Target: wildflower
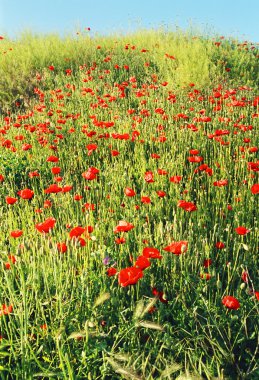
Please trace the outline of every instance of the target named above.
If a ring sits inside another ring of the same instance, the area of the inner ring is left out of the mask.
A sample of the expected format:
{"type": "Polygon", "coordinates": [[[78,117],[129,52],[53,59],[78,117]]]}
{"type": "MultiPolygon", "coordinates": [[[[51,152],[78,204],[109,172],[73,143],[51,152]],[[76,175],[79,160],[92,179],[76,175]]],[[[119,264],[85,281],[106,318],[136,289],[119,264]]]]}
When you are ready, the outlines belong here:
{"type": "Polygon", "coordinates": [[[235,228],[236,233],[239,235],[245,235],[249,233],[250,231],[250,230],[243,226],[238,226],[240,227],[235,228]]]}
{"type": "Polygon", "coordinates": [[[252,194],[259,194],[259,184],[255,184],[250,188],[252,189],[250,189],[252,194]]]}
{"type": "Polygon", "coordinates": [[[186,200],[179,200],[177,206],[183,209],[188,212],[196,211],[197,210],[197,206],[194,203],[185,201],[186,200]]]}
{"type": "Polygon", "coordinates": [[[176,183],[180,183],[182,179],[182,176],[176,176],[178,175],[170,177],[170,182],[176,183]]]}
{"type": "Polygon", "coordinates": [[[61,168],[59,167],[52,167],[51,170],[52,174],[56,175],[60,173],[61,172],[61,168]]]}
{"type": "Polygon", "coordinates": [[[15,231],[11,231],[10,236],[14,238],[17,238],[23,235],[23,231],[21,230],[13,230],[15,231]]]}
{"type": "Polygon", "coordinates": [[[69,234],[69,235],[71,239],[75,237],[76,237],[76,238],[81,236],[86,230],[86,229],[80,226],[76,226],[78,227],[75,227],[72,229],[71,230],[69,234]]]}
{"type": "Polygon", "coordinates": [[[51,229],[55,226],[56,220],[56,219],[52,217],[48,217],[44,222],[36,224],[35,227],[40,233],[49,233],[51,229]]]}
{"type": "Polygon", "coordinates": [[[32,199],[33,195],[34,197],[34,192],[31,190],[26,188],[26,189],[21,190],[16,193],[23,199],[32,199]]]}
{"type": "Polygon", "coordinates": [[[162,257],[158,249],[151,247],[145,247],[144,249],[143,247],[142,255],[147,258],[158,259],[162,259],[162,257]]]}
{"type": "Polygon", "coordinates": [[[151,264],[148,258],[142,255],[138,257],[135,263],[135,267],[140,269],[143,270],[149,267],[151,264]]]}
{"type": "Polygon", "coordinates": [[[214,186],[221,187],[228,185],[228,180],[217,180],[219,181],[215,181],[213,184],[214,186]]]}
{"type": "Polygon", "coordinates": [[[127,187],[128,188],[125,188],[124,192],[126,196],[131,197],[135,196],[136,195],[135,191],[131,188],[127,187]]]}
{"type": "Polygon", "coordinates": [[[112,267],[111,267],[109,268],[108,268],[106,272],[109,277],[110,277],[114,276],[117,272],[116,268],[112,267]]]}
{"type": "Polygon", "coordinates": [[[188,242],[186,241],[180,241],[178,242],[173,242],[168,246],[164,248],[163,249],[168,252],[170,252],[174,254],[179,255],[187,251],[188,246],[188,242]]]}
{"type": "Polygon", "coordinates": [[[163,291],[159,291],[155,288],[152,289],[152,294],[160,300],[160,302],[167,304],[168,302],[168,300],[164,298],[164,293],[163,291]]]}
{"type": "Polygon", "coordinates": [[[12,205],[17,202],[18,199],[13,197],[7,196],[5,199],[7,204],[10,205],[12,205]]]}
{"type": "Polygon", "coordinates": [[[119,284],[123,287],[125,287],[129,285],[133,285],[137,283],[139,279],[143,277],[143,273],[141,269],[134,267],[127,267],[129,268],[122,269],[119,273],[118,280],[119,284]]]}
{"type": "Polygon", "coordinates": [[[54,163],[59,161],[59,158],[55,156],[49,156],[46,160],[47,162],[51,162],[54,163]]]}
{"type": "Polygon", "coordinates": [[[90,167],[86,172],[82,173],[82,177],[88,180],[93,180],[97,178],[96,176],[99,172],[99,170],[98,169],[94,167],[90,167]]]}
{"type": "Polygon", "coordinates": [[[111,257],[106,256],[103,260],[103,264],[105,265],[109,265],[111,259],[109,258],[111,257]]]}
{"type": "Polygon", "coordinates": [[[152,171],[147,171],[144,176],[145,181],[148,183],[156,182],[154,180],[154,175],[152,171]]]}
{"type": "Polygon", "coordinates": [[[45,194],[58,193],[62,191],[62,188],[56,184],[51,184],[48,188],[44,190],[44,192],[45,194]]]}
{"type": "Polygon", "coordinates": [[[225,246],[226,245],[222,242],[216,242],[215,247],[218,249],[223,249],[225,246]]]}
{"type": "Polygon", "coordinates": [[[240,304],[238,300],[235,297],[231,296],[227,295],[229,296],[225,296],[222,300],[222,304],[225,306],[229,309],[231,309],[236,310],[240,308],[240,304]]]}
{"type": "Polygon", "coordinates": [[[7,306],[6,304],[2,304],[2,306],[0,308],[0,317],[4,315],[10,314],[13,310],[13,306],[11,305],[7,306]]]}
{"type": "Polygon", "coordinates": [[[119,222],[118,226],[115,227],[114,232],[114,233],[123,232],[127,232],[134,228],[133,224],[130,223],[126,221],[119,221],[119,222]]]}
{"type": "Polygon", "coordinates": [[[64,253],[67,252],[67,247],[66,243],[62,242],[58,242],[60,243],[57,243],[57,248],[60,253],[64,253]]]}

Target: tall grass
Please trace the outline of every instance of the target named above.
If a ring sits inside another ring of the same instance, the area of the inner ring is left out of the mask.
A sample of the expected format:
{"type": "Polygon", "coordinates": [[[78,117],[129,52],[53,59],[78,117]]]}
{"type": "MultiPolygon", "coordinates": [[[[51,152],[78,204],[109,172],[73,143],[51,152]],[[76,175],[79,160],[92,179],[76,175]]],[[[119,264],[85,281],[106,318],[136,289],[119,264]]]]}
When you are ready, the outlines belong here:
{"type": "Polygon", "coordinates": [[[1,41],[1,69],[0,186],[0,378],[5,379],[159,379],[258,379],[258,191],[252,191],[252,186],[258,185],[258,135],[256,49],[235,41],[192,36],[182,33],[148,32],[118,37],[69,37],[63,40],[56,36],[23,36],[16,41],[1,41]],[[150,259],[151,265],[143,271],[143,277],[133,285],[121,287],[119,273],[125,268],[134,266],[145,247],[157,248],[163,257],[159,259],[150,259]],[[188,241],[188,248],[177,255],[165,249],[171,242],[188,241]],[[44,234],[35,227],[50,217],[55,218],[56,225],[44,234]],[[239,308],[227,308],[221,303],[225,296],[233,296],[241,303],[239,308]],[[122,219],[135,226],[128,232],[115,233],[116,227],[122,219]],[[87,180],[84,175],[91,166],[100,170],[95,179],[87,180]],[[88,228],[79,238],[72,238],[69,234],[77,226],[88,228]],[[198,209],[190,212],[179,207],[179,200],[190,202],[198,209]],[[34,191],[32,199],[24,199],[16,193],[27,188],[34,191]],[[64,190],[56,193],[45,191],[54,183],[64,190]],[[129,187],[135,190],[135,196],[129,198],[124,191],[129,187]],[[236,228],[243,226],[249,231],[244,235],[237,234],[236,228]],[[153,172],[154,182],[147,182],[146,172],[153,172]],[[17,198],[16,204],[7,204],[7,196],[17,198]],[[20,230],[24,233],[16,239],[10,232],[20,230]],[[107,273],[108,268],[116,268],[117,273],[111,277],[107,273]],[[59,162],[49,162],[48,157],[58,156],[59,162]],[[190,157],[202,157],[200,162],[191,162],[190,157]],[[65,244],[68,250],[61,252],[59,243],[65,244]],[[172,176],[180,176],[179,183],[174,183],[172,176]],[[54,174],[53,167],[60,167],[61,172],[54,174]],[[66,185],[73,186],[69,192],[64,191],[66,185]]]}
{"type": "Polygon", "coordinates": [[[112,53],[114,62],[127,64],[133,59],[137,66],[131,63],[131,67],[141,67],[140,62],[149,61],[154,74],[159,74],[174,87],[182,87],[193,81],[197,86],[204,87],[230,80],[239,78],[243,85],[258,84],[258,51],[257,46],[247,42],[243,43],[229,39],[223,40],[218,37],[212,38],[197,36],[190,32],[179,31],[175,32],[168,32],[164,30],[152,31],[144,31],[125,36],[95,37],[91,38],[89,34],[61,37],[57,35],[39,35],[26,32],[14,41],[8,39],[1,41],[0,68],[0,99],[2,103],[2,107],[23,97],[27,103],[33,94],[33,89],[37,84],[36,74],[52,64],[62,72],[68,68],[78,71],[80,65],[84,64],[88,65],[97,60],[100,66],[106,66],[103,59],[112,53]],[[133,56],[128,50],[123,49],[127,44],[137,46],[133,56]],[[142,48],[148,50],[148,54],[141,53],[142,48]],[[165,54],[174,58],[165,59],[165,54]],[[226,76],[226,69],[231,71],[226,76]],[[100,50],[95,48],[101,46],[100,50]]]}

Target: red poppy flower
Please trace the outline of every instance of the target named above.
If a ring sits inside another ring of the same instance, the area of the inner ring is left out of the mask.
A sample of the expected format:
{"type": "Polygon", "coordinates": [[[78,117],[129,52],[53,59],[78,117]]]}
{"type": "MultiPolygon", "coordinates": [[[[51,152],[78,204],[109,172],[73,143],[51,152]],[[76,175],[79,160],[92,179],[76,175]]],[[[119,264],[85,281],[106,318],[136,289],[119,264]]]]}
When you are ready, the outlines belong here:
{"type": "Polygon", "coordinates": [[[44,222],[36,224],[35,226],[37,230],[41,233],[49,233],[51,229],[55,226],[56,220],[56,219],[52,217],[48,217],[44,222]]]}
{"type": "Polygon", "coordinates": [[[29,178],[39,177],[41,175],[37,172],[39,171],[32,171],[34,172],[29,172],[28,174],[29,178]]]}
{"type": "Polygon", "coordinates": [[[14,238],[17,238],[23,235],[23,231],[21,230],[13,230],[15,231],[11,231],[10,236],[14,238]]]}
{"type": "Polygon", "coordinates": [[[14,264],[16,263],[16,257],[13,255],[8,255],[8,258],[11,263],[14,264]]]}
{"type": "Polygon", "coordinates": [[[120,153],[119,151],[115,150],[111,150],[111,155],[114,157],[118,156],[120,153]]]}
{"type": "Polygon", "coordinates": [[[199,154],[199,150],[195,149],[192,149],[188,152],[192,155],[196,155],[199,154]]]}
{"type": "Polygon", "coordinates": [[[55,177],[54,177],[53,181],[54,179],[54,182],[61,182],[63,179],[63,177],[59,176],[55,177]]]}
{"type": "Polygon", "coordinates": [[[183,209],[188,212],[192,212],[197,210],[197,206],[194,203],[185,201],[186,200],[179,200],[177,206],[183,209]]]}
{"type": "Polygon", "coordinates": [[[83,206],[82,210],[84,211],[89,210],[90,210],[94,211],[95,209],[95,204],[89,203],[85,203],[83,206]]]}
{"type": "Polygon", "coordinates": [[[139,279],[143,277],[143,273],[141,269],[134,267],[127,267],[129,268],[122,269],[119,273],[118,280],[119,284],[123,287],[125,287],[129,285],[133,285],[137,283],[139,279]]]}
{"type": "Polygon", "coordinates": [[[94,150],[95,151],[98,147],[96,143],[95,145],[94,143],[92,144],[88,144],[86,147],[86,148],[88,151],[88,156],[90,156],[94,150]]]}
{"type": "Polygon", "coordinates": [[[144,197],[141,197],[141,202],[145,204],[150,204],[151,202],[151,201],[150,197],[146,196],[142,196],[144,197]]]}
{"type": "Polygon", "coordinates": [[[8,139],[4,139],[1,144],[2,146],[8,149],[10,149],[12,146],[12,141],[8,139]]]}
{"type": "Polygon", "coordinates": [[[85,228],[86,232],[91,233],[95,230],[94,229],[93,227],[89,225],[90,226],[86,226],[85,228]]]}
{"type": "Polygon", "coordinates": [[[44,190],[44,193],[49,194],[54,193],[58,193],[62,191],[62,187],[60,187],[56,184],[51,184],[48,188],[44,190]]]}
{"type": "Polygon", "coordinates": [[[212,276],[208,273],[200,273],[200,278],[202,279],[209,280],[211,277],[212,276]]]}
{"type": "Polygon", "coordinates": [[[164,292],[163,291],[159,291],[155,288],[152,289],[152,294],[160,300],[160,302],[167,304],[168,303],[168,299],[167,301],[163,296],[164,296],[164,292]]]}
{"type": "Polygon", "coordinates": [[[73,186],[65,185],[67,186],[63,186],[62,188],[62,192],[64,193],[68,192],[72,190],[73,186]]]}
{"type": "Polygon", "coordinates": [[[110,268],[108,268],[106,272],[109,277],[114,276],[117,272],[116,268],[112,267],[110,268]]]}
{"type": "Polygon", "coordinates": [[[144,176],[145,181],[148,183],[156,182],[154,180],[154,175],[152,171],[147,171],[144,176]]]}
{"type": "Polygon", "coordinates": [[[156,191],[156,192],[158,196],[158,197],[162,198],[166,196],[166,193],[164,191],[160,190],[156,191]]]}
{"type": "Polygon", "coordinates": [[[143,270],[149,267],[151,264],[148,258],[142,255],[138,257],[135,263],[135,267],[140,268],[142,270],[143,270]]]}
{"type": "Polygon", "coordinates": [[[8,255],[9,262],[5,263],[5,269],[9,270],[10,268],[11,270],[11,264],[15,264],[16,262],[16,257],[13,255],[8,255]]]}
{"type": "Polygon", "coordinates": [[[88,180],[92,180],[96,179],[96,175],[100,172],[99,171],[98,169],[94,167],[90,167],[86,172],[82,173],[82,177],[88,180]]]}
{"type": "Polygon", "coordinates": [[[50,71],[54,71],[54,69],[55,69],[53,65],[52,65],[48,66],[48,67],[50,71]]]}
{"type": "Polygon", "coordinates": [[[259,184],[255,184],[251,187],[250,191],[251,189],[252,194],[258,194],[259,192],[259,184]]]}
{"type": "Polygon", "coordinates": [[[248,272],[247,271],[243,271],[241,277],[242,281],[246,283],[248,283],[248,272]]]}
{"type": "Polygon", "coordinates": [[[158,176],[159,175],[167,175],[168,173],[166,170],[162,169],[157,169],[158,176]]]}
{"type": "Polygon", "coordinates": [[[124,192],[126,196],[131,197],[135,196],[136,195],[135,191],[131,188],[127,187],[128,188],[125,188],[124,192]]]}
{"type": "Polygon", "coordinates": [[[52,162],[52,163],[60,161],[59,160],[59,158],[55,156],[49,156],[46,161],[48,162],[52,162]]]}
{"type": "MultiPolygon", "coordinates": [[[[81,237],[78,237],[78,241],[81,248],[82,247],[86,246],[86,244],[87,244],[85,239],[81,237]]],[[[90,237],[89,238],[90,240],[90,237]]]]}
{"type": "Polygon", "coordinates": [[[70,238],[76,237],[76,238],[81,236],[86,230],[86,229],[80,226],[76,226],[78,227],[74,227],[73,230],[72,228],[69,234],[70,238]]]}
{"type": "Polygon", "coordinates": [[[0,308],[0,317],[4,315],[10,314],[12,311],[13,310],[13,306],[11,305],[7,306],[6,304],[2,304],[2,306],[0,308]]]}
{"type": "Polygon", "coordinates": [[[239,235],[245,235],[249,233],[250,231],[250,230],[243,226],[238,226],[240,227],[235,228],[236,233],[239,235]]]}
{"type": "Polygon", "coordinates": [[[115,233],[123,232],[127,232],[134,228],[133,224],[130,223],[126,221],[119,221],[119,222],[118,226],[115,227],[114,232],[115,233]]]}
{"type": "Polygon", "coordinates": [[[62,242],[58,242],[60,243],[57,243],[57,248],[59,252],[63,253],[67,252],[67,247],[66,243],[62,242]]]}
{"type": "Polygon", "coordinates": [[[33,195],[34,197],[34,192],[32,190],[28,189],[24,189],[17,192],[17,194],[23,199],[32,199],[33,195]]]}
{"type": "Polygon", "coordinates": [[[215,181],[213,184],[214,186],[221,187],[228,185],[228,180],[217,180],[219,181],[215,181]]]}
{"type": "Polygon", "coordinates": [[[151,156],[151,158],[157,159],[161,158],[159,157],[161,156],[155,153],[152,153],[151,156]]]}
{"type": "Polygon", "coordinates": [[[205,268],[209,267],[212,263],[212,259],[208,258],[209,259],[204,259],[203,264],[203,265],[205,268]]]}
{"type": "Polygon", "coordinates": [[[258,152],[258,147],[251,147],[248,149],[249,153],[253,153],[258,152]]]}
{"type": "Polygon", "coordinates": [[[248,170],[252,171],[257,172],[259,171],[259,162],[248,162],[247,164],[248,170]]]}
{"type": "Polygon", "coordinates": [[[52,174],[56,175],[60,173],[61,172],[61,168],[59,167],[55,167],[51,168],[51,170],[52,174]]]}
{"type": "Polygon", "coordinates": [[[120,237],[115,239],[115,243],[119,245],[119,244],[123,244],[127,241],[126,240],[124,237],[120,237]]]}
{"type": "Polygon", "coordinates": [[[223,249],[225,246],[226,245],[222,242],[216,242],[215,247],[218,249],[223,249]]]}
{"type": "Polygon", "coordinates": [[[7,204],[10,205],[12,205],[17,202],[18,199],[13,197],[7,196],[5,199],[7,204]]]}
{"type": "Polygon", "coordinates": [[[208,165],[207,164],[204,164],[200,165],[196,170],[195,168],[195,172],[202,171],[204,171],[208,169],[208,165]]]}
{"type": "Polygon", "coordinates": [[[170,182],[176,183],[180,183],[182,179],[182,176],[176,176],[178,175],[170,177],[170,182]]]}
{"type": "Polygon", "coordinates": [[[81,195],[77,194],[75,196],[74,194],[74,199],[75,201],[79,201],[84,197],[81,195]]]}
{"type": "Polygon", "coordinates": [[[49,200],[45,200],[43,206],[45,208],[50,208],[52,206],[52,202],[49,200]]]}
{"type": "Polygon", "coordinates": [[[186,241],[181,241],[177,242],[173,242],[168,246],[162,249],[168,252],[170,252],[174,254],[179,255],[185,252],[187,252],[186,251],[188,247],[188,242],[186,241]]]}
{"type": "Polygon", "coordinates": [[[22,145],[22,150],[25,151],[26,151],[32,148],[32,145],[27,143],[26,143],[22,145]]]}
{"type": "Polygon", "coordinates": [[[227,307],[227,308],[236,310],[240,308],[240,304],[238,300],[235,297],[231,296],[225,296],[222,300],[222,304],[227,307]]]}
{"type": "Polygon", "coordinates": [[[189,162],[194,163],[198,163],[203,161],[203,157],[199,156],[191,156],[187,158],[189,162]]]}
{"type": "Polygon", "coordinates": [[[142,252],[142,255],[145,257],[155,259],[162,259],[162,257],[158,249],[151,247],[145,247],[142,252]]]}

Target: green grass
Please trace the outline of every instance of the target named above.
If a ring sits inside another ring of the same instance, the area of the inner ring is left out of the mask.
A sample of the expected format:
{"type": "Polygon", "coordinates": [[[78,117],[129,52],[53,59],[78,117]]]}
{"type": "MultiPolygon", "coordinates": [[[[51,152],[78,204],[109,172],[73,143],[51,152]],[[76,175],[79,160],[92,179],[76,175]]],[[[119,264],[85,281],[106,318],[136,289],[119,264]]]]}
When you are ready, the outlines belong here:
{"type": "Polygon", "coordinates": [[[0,379],[121,379],[258,379],[258,369],[258,195],[250,190],[258,181],[258,150],[258,134],[256,97],[258,88],[258,50],[253,44],[192,35],[182,32],[144,31],[134,35],[105,37],[73,36],[62,40],[58,37],[25,35],[16,41],[2,40],[0,60],[0,97],[1,101],[0,170],[4,180],[0,184],[0,305],[12,306],[12,312],[0,316],[0,379]],[[147,246],[159,249],[163,259],[154,259],[136,284],[124,287],[119,284],[118,274],[122,269],[132,266],[147,246]],[[174,241],[188,241],[188,250],[179,256],[163,250],[174,241]],[[93,226],[93,232],[82,235],[85,241],[70,238],[69,231],[76,226],[93,226]],[[50,217],[55,218],[56,223],[49,233],[41,234],[34,226],[50,217]],[[241,304],[237,310],[227,309],[222,303],[223,296],[235,296],[241,304]],[[45,190],[54,183],[61,187],[72,185],[72,191],[46,195],[45,190]],[[130,232],[114,233],[114,229],[122,219],[134,225],[130,232]],[[178,207],[179,199],[195,203],[197,211],[189,212],[178,207]],[[82,175],[91,166],[100,170],[95,180],[86,180],[82,175]],[[34,197],[30,200],[21,199],[16,192],[27,188],[34,190],[34,197]],[[190,163],[191,149],[198,149],[203,162],[190,163]],[[250,232],[243,236],[235,233],[238,226],[245,226],[250,232]],[[17,197],[18,201],[11,206],[6,203],[5,196],[17,197]],[[137,194],[128,198],[124,192],[126,187],[133,188],[137,194]],[[145,182],[145,173],[152,171],[155,182],[145,182]],[[22,237],[12,238],[10,232],[19,229],[23,231],[22,237]],[[58,252],[57,243],[67,244],[66,253],[58,252]],[[115,276],[107,276],[107,267],[118,269],[115,276]],[[86,146],[94,143],[98,148],[89,155],[86,146]],[[56,164],[46,160],[51,154],[60,158],[56,164]],[[220,187],[213,184],[220,180],[228,180],[228,185],[220,187]],[[176,175],[183,177],[178,185],[169,178],[176,175]],[[213,171],[198,170],[200,164],[206,164],[213,171]],[[50,168],[61,167],[61,173],[54,176],[50,168]],[[141,201],[142,196],[149,196],[152,203],[146,204],[141,201]],[[117,237],[125,238],[125,244],[116,244],[117,237]],[[154,295],[153,288],[163,293],[163,298],[154,295]],[[86,203],[95,205],[93,210],[83,208],[86,203]],[[129,139],[119,139],[118,134],[128,134],[129,139]],[[224,242],[223,249],[216,248],[216,242],[224,242]],[[31,144],[30,150],[21,149],[25,143],[31,144]],[[158,198],[159,189],[166,193],[165,197],[158,198]],[[247,282],[241,277],[245,270],[248,275],[247,282]],[[41,175],[31,178],[30,173],[36,171],[41,175]],[[213,260],[207,268],[203,260],[213,260]],[[104,261],[107,256],[111,259],[107,266],[104,261]],[[111,151],[118,151],[120,155],[112,156],[111,151]],[[81,195],[83,199],[75,200],[74,195],[81,195]],[[71,75],[66,75],[66,69],[72,69],[71,75]],[[43,205],[48,199],[52,206],[43,205]]]}
{"type": "MultiPolygon", "coordinates": [[[[197,35],[193,33],[180,31],[176,32],[168,32],[163,29],[159,31],[144,31],[124,36],[98,37],[92,38],[87,34],[68,36],[62,39],[57,35],[37,35],[27,32],[20,37],[13,41],[7,39],[1,41],[0,68],[0,97],[5,107],[21,98],[25,104],[30,103],[33,94],[33,90],[37,83],[36,75],[40,72],[45,77],[48,65],[54,65],[60,74],[68,68],[72,68],[74,73],[78,72],[80,66],[84,64],[88,66],[97,60],[99,69],[110,67],[103,60],[112,54],[114,64],[123,65],[131,63],[131,67],[135,67],[138,78],[144,80],[145,70],[142,63],[149,62],[153,74],[160,75],[175,88],[181,87],[193,82],[199,87],[205,88],[212,85],[217,85],[225,81],[237,80],[244,85],[258,84],[258,48],[256,44],[241,42],[229,39],[223,40],[218,37],[211,38],[197,35]],[[165,54],[176,59],[169,58],[165,59],[165,54]],[[142,49],[149,50],[145,53],[141,53],[142,49]],[[132,55],[132,45],[136,48],[132,55]],[[130,46],[128,50],[124,49],[126,45],[130,46]],[[226,68],[230,70],[226,76],[226,68]],[[102,49],[96,49],[98,45],[102,49]]],[[[116,70],[112,76],[117,81],[118,74],[116,70]]],[[[60,79],[56,78],[57,84],[60,79]]]]}

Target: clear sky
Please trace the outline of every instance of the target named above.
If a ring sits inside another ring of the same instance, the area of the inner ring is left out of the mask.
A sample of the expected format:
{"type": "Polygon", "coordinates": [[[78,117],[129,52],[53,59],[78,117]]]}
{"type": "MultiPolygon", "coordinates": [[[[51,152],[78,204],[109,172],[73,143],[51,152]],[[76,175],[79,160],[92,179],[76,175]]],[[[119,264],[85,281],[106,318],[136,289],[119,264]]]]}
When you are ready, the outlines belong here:
{"type": "Polygon", "coordinates": [[[177,26],[184,29],[191,25],[200,30],[222,35],[236,37],[242,40],[249,40],[253,42],[259,42],[259,0],[129,0],[0,0],[0,35],[6,34],[12,38],[19,35],[24,30],[47,33],[56,32],[62,35],[81,31],[89,26],[92,34],[105,34],[117,32],[128,32],[140,28],[157,28],[163,25],[173,29],[177,26]]]}

